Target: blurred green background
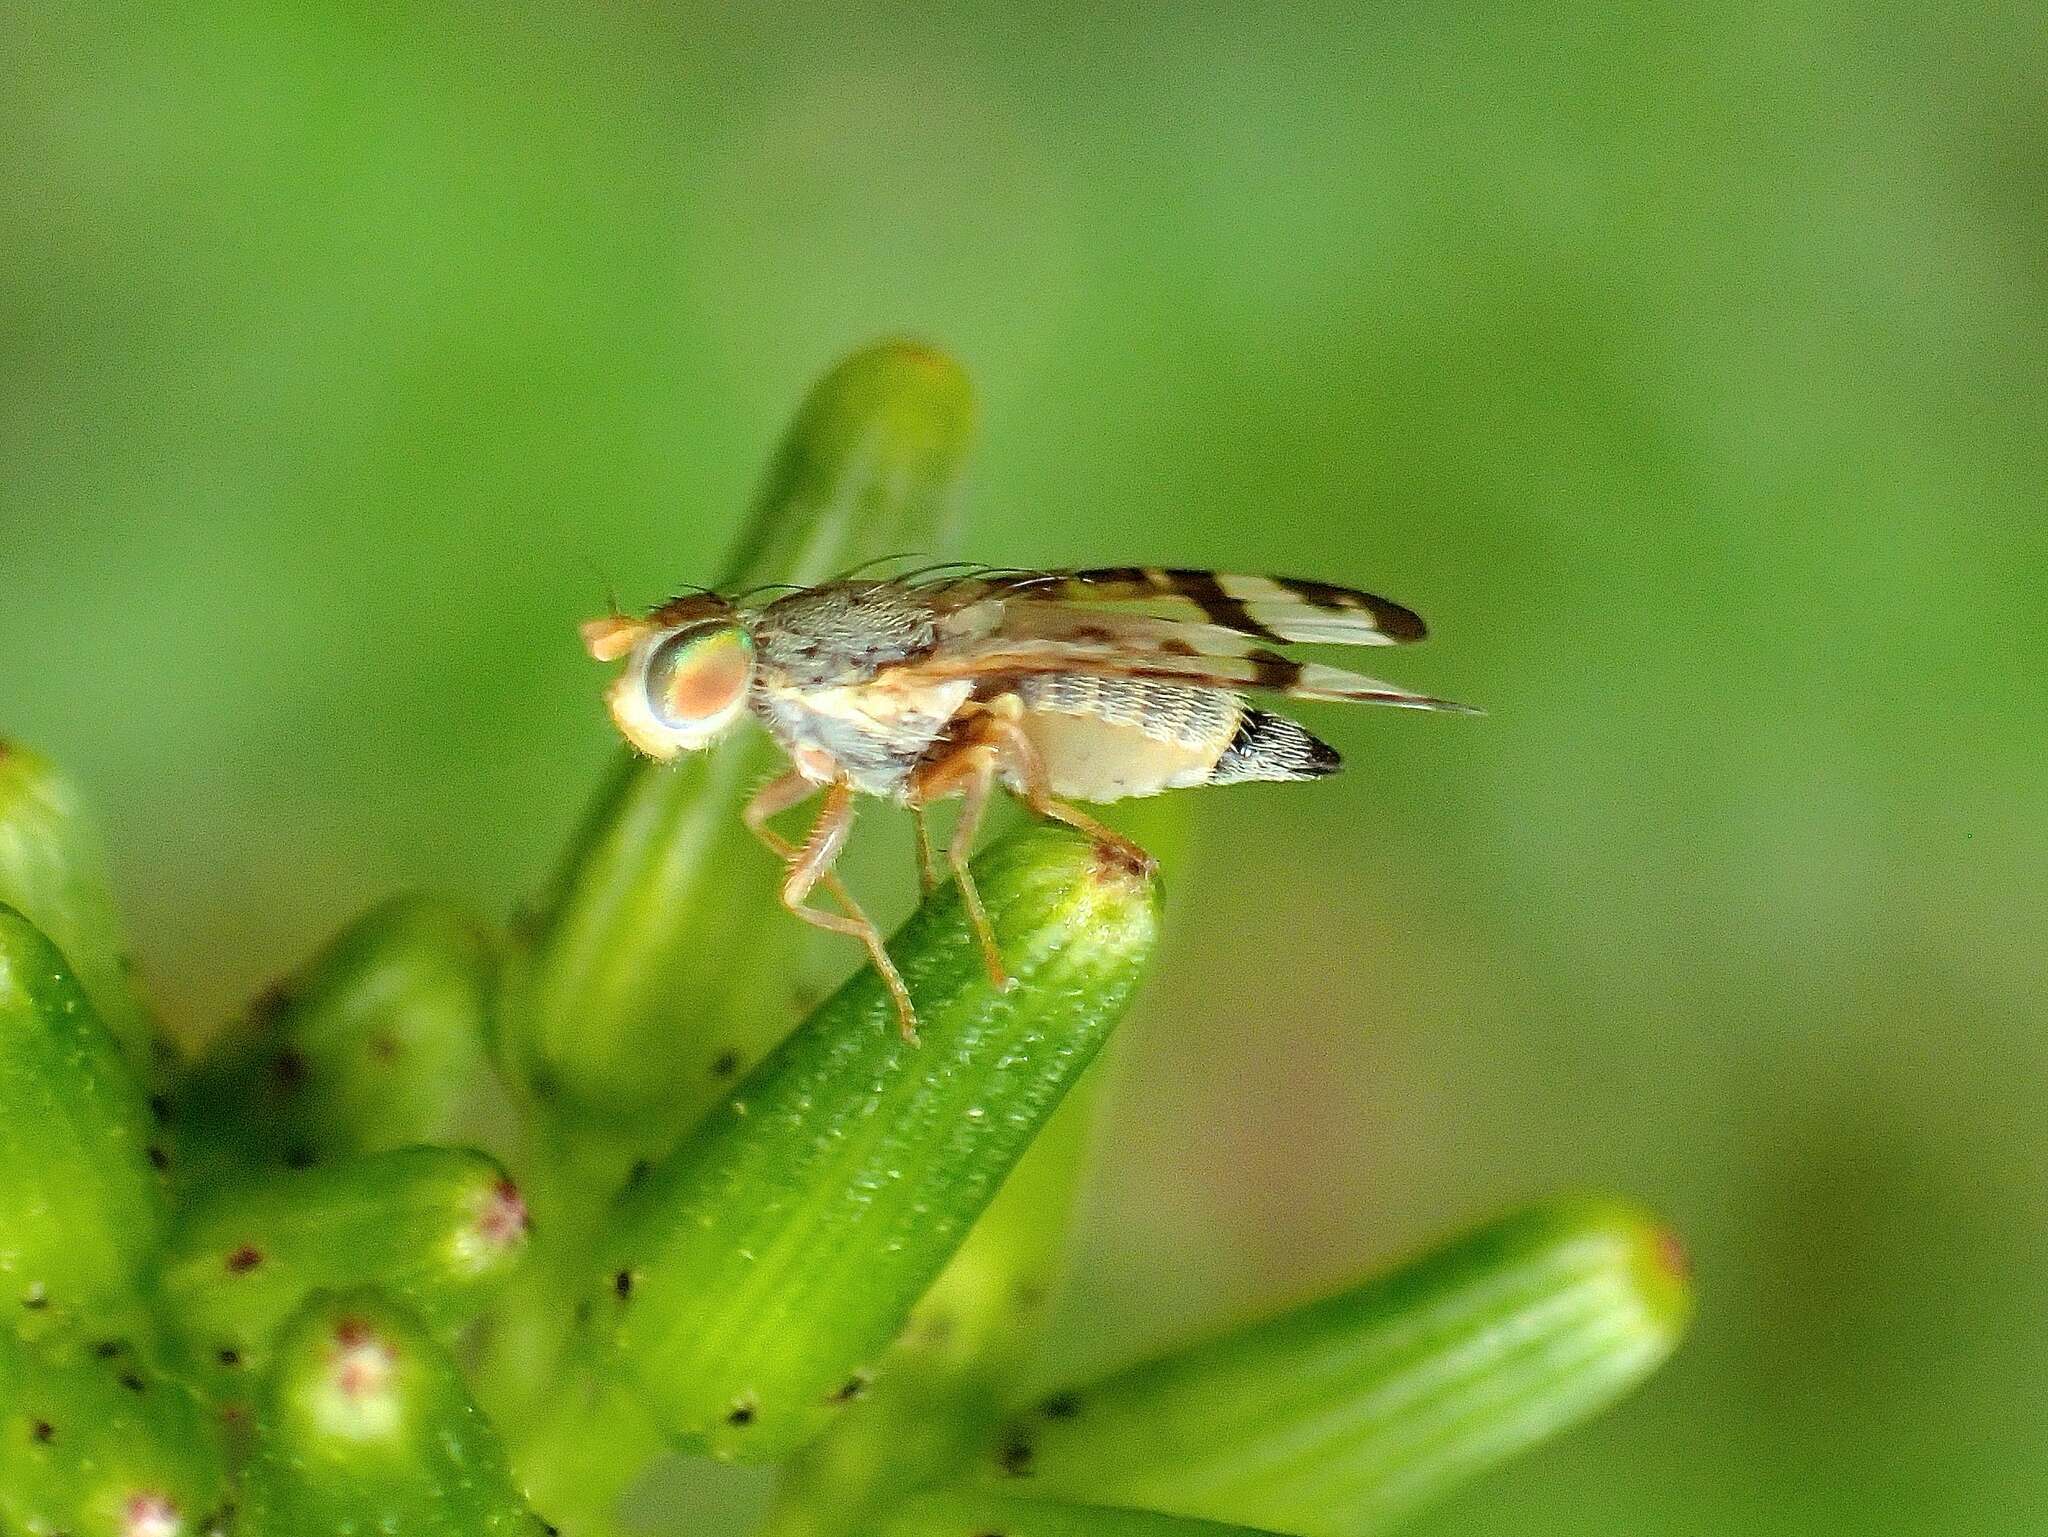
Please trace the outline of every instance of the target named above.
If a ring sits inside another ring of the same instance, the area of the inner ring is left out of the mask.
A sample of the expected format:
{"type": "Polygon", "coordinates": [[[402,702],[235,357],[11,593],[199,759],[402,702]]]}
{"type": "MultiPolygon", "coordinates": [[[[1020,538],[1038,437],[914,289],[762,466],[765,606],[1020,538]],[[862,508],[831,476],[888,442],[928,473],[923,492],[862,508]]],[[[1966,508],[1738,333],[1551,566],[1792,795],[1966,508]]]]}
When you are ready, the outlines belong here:
{"type": "Polygon", "coordinates": [[[908,330],[959,352],[985,406],[961,553],[1004,564],[1163,562],[1312,574],[1386,590],[1430,616],[1435,642],[1380,669],[1491,709],[1484,722],[1308,708],[1351,765],[1332,783],[1199,796],[1169,954],[1130,1033],[1054,1364],[1099,1363],[1218,1315],[1333,1283],[1521,1196],[1560,1186],[1616,1187],[1663,1209],[1691,1243],[1704,1303],[1694,1338],[1644,1395],[1423,1520],[1421,1533],[2038,1532],[2048,1507],[2048,1117],[2044,1117],[2048,671],[2048,124],[2039,5],[1950,9],[1406,5],[701,9],[649,4],[85,7],[31,3],[0,22],[0,727],[58,757],[96,797],[149,977],[181,1027],[197,1035],[372,896],[424,882],[503,908],[537,883],[614,748],[574,622],[712,575],[767,451],[812,376],[852,344],[908,330]]]}

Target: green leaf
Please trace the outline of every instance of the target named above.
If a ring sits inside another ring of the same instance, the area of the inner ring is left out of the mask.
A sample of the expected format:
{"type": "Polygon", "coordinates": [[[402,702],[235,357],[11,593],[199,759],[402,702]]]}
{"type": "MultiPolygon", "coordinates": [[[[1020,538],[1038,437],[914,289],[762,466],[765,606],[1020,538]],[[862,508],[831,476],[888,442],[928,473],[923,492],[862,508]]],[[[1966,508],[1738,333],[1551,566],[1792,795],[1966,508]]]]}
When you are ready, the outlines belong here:
{"type": "Polygon", "coordinates": [[[1261,1529],[1135,1510],[1043,1501],[986,1490],[950,1490],[924,1494],[896,1507],[893,1516],[862,1529],[862,1537],[1276,1537],[1261,1529]]]}
{"type": "Polygon", "coordinates": [[[769,1529],[773,1537],[827,1537],[864,1531],[915,1490],[966,1464],[994,1428],[1006,1406],[1005,1387],[1042,1327],[1091,1139],[1104,1062],[1098,1059],[1052,1116],[932,1287],[918,1302],[903,1333],[876,1369],[875,1381],[828,1431],[798,1454],[785,1477],[769,1529]]]}
{"type": "Polygon", "coordinates": [[[149,1106],[129,1064],[55,946],[34,925],[10,907],[0,907],[0,1279],[7,1304],[56,1317],[122,1298],[131,1291],[164,1226],[162,1179],[153,1167],[149,1106]]]}
{"type": "Polygon", "coordinates": [[[72,1537],[163,1537],[167,1534],[194,1534],[229,1501],[221,1454],[206,1411],[194,1394],[162,1371],[147,1336],[102,1330],[25,1342],[0,1329],[0,1529],[30,1533],[65,1533],[72,1537]]]}
{"type": "Polygon", "coordinates": [[[824,1005],[664,1162],[626,1194],[610,1243],[593,1314],[618,1363],[634,1374],[669,1435],[721,1457],[776,1458],[804,1442],[862,1388],[880,1355],[1124,1009],[1157,937],[1156,892],[1152,884],[1067,829],[1040,824],[1001,841],[974,863],[978,881],[1016,987],[1000,993],[989,982],[954,886],[943,887],[900,932],[891,949],[917,1003],[924,1043],[905,1044],[881,981],[865,968],[824,1005]]]}
{"type": "MultiPolygon", "coordinates": [[[[667,767],[625,754],[571,848],[523,948],[507,1016],[511,1063],[557,1113],[586,1133],[605,1131],[658,1151],[699,1115],[795,1021],[791,964],[805,931],[776,906],[782,867],[742,828],[738,812],[773,760],[772,749],[752,729],[667,767]]],[[[726,584],[730,590],[776,581],[813,583],[866,559],[934,547],[964,454],[973,409],[963,373],[943,353],[894,341],[855,353],[819,382],[797,415],[754,506],[726,584]]]]}
{"type": "Polygon", "coordinates": [[[376,1293],[318,1294],[280,1329],[264,1389],[238,1530],[246,1537],[341,1537],[385,1532],[410,1537],[538,1537],[553,1530],[527,1507],[516,1489],[495,1432],[470,1400],[454,1363],[414,1315],[376,1293]]]}
{"type": "Polygon", "coordinates": [[[370,1155],[310,1169],[264,1173],[209,1191],[182,1217],[166,1248],[158,1289],[200,1360],[217,1363],[227,1381],[260,1367],[271,1333],[312,1291],[372,1284],[409,1304],[434,1328],[446,1329],[475,1315],[523,1256],[528,1223],[520,1194],[496,1162],[476,1151],[419,1146],[370,1155]]]}
{"type": "Polygon", "coordinates": [[[1608,1404],[1646,1377],[1674,1348],[1690,1308],[1679,1252],[1669,1233],[1629,1207],[1606,1201],[1567,1200],[1541,1205],[1495,1223],[1386,1276],[1348,1291],[1051,1396],[997,1442],[987,1472],[1046,1497],[1091,1500],[1262,1525],[1308,1537],[1357,1537],[1608,1404]]]}
{"type": "Polygon", "coordinates": [[[195,1180],[252,1163],[299,1163],[447,1138],[484,1091],[488,1074],[484,1045],[493,967],[489,938],[481,922],[453,905],[425,896],[408,896],[383,903],[358,919],[260,1003],[248,1025],[215,1041],[173,1096],[182,1174],[195,1180]]]}
{"type": "Polygon", "coordinates": [[[61,951],[102,1019],[139,1073],[148,1071],[153,1059],[154,1024],[134,985],[132,965],[120,933],[100,839],[75,787],[40,755],[0,739],[0,900],[28,917],[61,951]]]}

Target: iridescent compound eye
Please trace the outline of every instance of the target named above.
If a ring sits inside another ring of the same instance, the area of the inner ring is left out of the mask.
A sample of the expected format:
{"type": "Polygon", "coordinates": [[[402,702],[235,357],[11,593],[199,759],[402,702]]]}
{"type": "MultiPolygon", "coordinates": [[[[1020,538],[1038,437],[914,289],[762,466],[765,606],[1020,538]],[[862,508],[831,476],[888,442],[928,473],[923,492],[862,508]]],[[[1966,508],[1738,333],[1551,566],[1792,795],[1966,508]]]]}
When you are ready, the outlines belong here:
{"type": "Polygon", "coordinates": [[[684,629],[657,642],[647,656],[644,687],[649,711],[663,726],[694,736],[722,728],[743,703],[753,667],[752,639],[739,626],[722,624],[684,629]]]}
{"type": "MultiPolygon", "coordinates": [[[[743,627],[723,620],[694,623],[646,634],[632,643],[626,668],[605,693],[613,718],[624,735],[645,754],[665,760],[709,744],[729,727],[744,709],[753,672],[753,644],[743,627]]],[[[598,640],[610,644],[611,636],[602,634],[598,640]]]]}

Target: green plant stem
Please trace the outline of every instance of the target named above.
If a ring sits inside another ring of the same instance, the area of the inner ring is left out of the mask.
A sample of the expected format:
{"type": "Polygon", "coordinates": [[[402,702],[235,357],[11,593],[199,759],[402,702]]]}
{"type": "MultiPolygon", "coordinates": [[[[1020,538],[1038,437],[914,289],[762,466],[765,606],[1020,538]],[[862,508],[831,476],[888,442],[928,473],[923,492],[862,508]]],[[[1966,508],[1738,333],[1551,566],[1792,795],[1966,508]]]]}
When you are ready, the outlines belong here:
{"type": "Polygon", "coordinates": [[[724,1105],[624,1198],[588,1305],[620,1368],[634,1374],[671,1438],[721,1457],[772,1458],[792,1452],[865,1388],[883,1351],[1123,1011],[1156,938],[1155,890],[1149,882],[1067,829],[1041,825],[1005,839],[975,862],[976,875],[1015,988],[993,987],[953,886],[930,898],[890,947],[919,1008],[923,1045],[905,1044],[881,981],[865,968],[809,1019],[724,1105]]]}
{"type": "Polygon", "coordinates": [[[128,1300],[164,1228],[164,1181],[152,1164],[152,1120],[144,1095],[118,1042],[101,1021],[58,949],[20,913],[0,905],[0,1283],[6,1287],[5,1305],[28,1318],[60,1319],[128,1300]]]}
{"type": "Polygon", "coordinates": [[[523,1258],[528,1233],[524,1201],[496,1161],[470,1150],[422,1146],[366,1155],[311,1169],[268,1173],[213,1189],[182,1216],[164,1252],[157,1290],[201,1360],[223,1372],[222,1388],[260,1365],[274,1329],[315,1290],[374,1284],[419,1312],[434,1327],[446,1331],[476,1315],[523,1258]]]}
{"type": "Polygon", "coordinates": [[[322,1537],[382,1533],[415,1537],[537,1537],[554,1530],[528,1507],[514,1483],[497,1435],[467,1394],[455,1365],[416,1317],[375,1292],[315,1295],[279,1332],[273,1367],[266,1376],[239,1531],[247,1537],[322,1537]]]}
{"type": "Polygon", "coordinates": [[[1125,1505],[1265,1526],[1307,1537],[1361,1537],[1435,1495],[1605,1406],[1647,1376],[1673,1348],[1689,1310],[1688,1287],[1669,1233],[1634,1210],[1612,1202],[1571,1200],[1544,1204],[1495,1223],[1378,1280],[1050,1396],[997,1440],[984,1475],[1039,1496],[1125,1505]]]}
{"type": "Polygon", "coordinates": [[[155,1071],[162,1056],[153,1021],[135,984],[134,969],[120,932],[99,835],[75,787],[44,758],[22,746],[0,739],[0,902],[13,907],[35,924],[65,957],[104,1024],[120,1044],[133,1070],[145,1080],[155,1071]]]}
{"type": "Polygon", "coordinates": [[[1090,1149],[1106,1061],[1096,1061],[1024,1155],[961,1248],[913,1311],[902,1336],[879,1364],[874,1383],[831,1429],[792,1460],[764,1537],[834,1537],[861,1532],[901,1505],[907,1494],[964,1464],[1001,1418],[1008,1381],[1037,1339],[1054,1285],[1077,1189],[1090,1149]]]}
{"type": "Polygon", "coordinates": [[[949,1490],[926,1493],[898,1504],[861,1529],[861,1537],[1018,1537],[1279,1537],[1262,1529],[1143,1511],[1037,1500],[989,1490],[949,1490]]]}
{"type": "Polygon", "coordinates": [[[445,901],[415,894],[382,903],[350,924],[314,957],[260,1000],[248,1022],[213,1041],[172,1093],[181,1178],[195,1184],[260,1165],[295,1164],[449,1138],[488,1096],[485,1042],[494,957],[483,923],[445,901]]]}

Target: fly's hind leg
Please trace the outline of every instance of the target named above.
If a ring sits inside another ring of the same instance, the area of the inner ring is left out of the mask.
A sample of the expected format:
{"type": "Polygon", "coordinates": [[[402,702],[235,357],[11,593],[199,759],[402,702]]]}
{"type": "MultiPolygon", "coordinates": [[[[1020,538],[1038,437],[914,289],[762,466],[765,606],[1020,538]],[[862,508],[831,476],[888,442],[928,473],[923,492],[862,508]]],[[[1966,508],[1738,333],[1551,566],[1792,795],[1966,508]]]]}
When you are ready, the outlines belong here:
{"type": "Polygon", "coordinates": [[[913,786],[913,809],[918,821],[920,843],[923,839],[923,808],[930,800],[959,791],[962,796],[961,808],[948,840],[946,854],[970,922],[980,946],[988,976],[995,987],[1005,991],[1014,984],[1003,963],[999,947],[968,862],[996,775],[996,750],[990,744],[982,743],[960,749],[936,763],[913,786]]]}
{"type": "Polygon", "coordinates": [[[797,917],[819,928],[857,938],[864,944],[896,1007],[902,1036],[907,1043],[917,1044],[915,1011],[903,979],[887,952],[881,934],[832,869],[851,829],[855,805],[851,785],[833,784],[826,789],[823,808],[800,848],[766,826],[767,819],[807,798],[817,787],[793,771],[764,787],[748,805],[742,817],[749,829],[788,861],[789,867],[780,892],[782,904],[797,917]],[[821,883],[844,910],[843,916],[806,904],[806,897],[821,883]]]}
{"type": "Polygon", "coordinates": [[[1093,840],[1099,849],[1125,863],[1134,872],[1148,879],[1157,871],[1157,862],[1144,848],[1084,812],[1054,798],[1044,760],[1026,733],[1013,721],[993,717],[991,724],[1010,780],[1034,814],[1071,826],[1093,840]]]}

